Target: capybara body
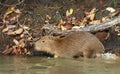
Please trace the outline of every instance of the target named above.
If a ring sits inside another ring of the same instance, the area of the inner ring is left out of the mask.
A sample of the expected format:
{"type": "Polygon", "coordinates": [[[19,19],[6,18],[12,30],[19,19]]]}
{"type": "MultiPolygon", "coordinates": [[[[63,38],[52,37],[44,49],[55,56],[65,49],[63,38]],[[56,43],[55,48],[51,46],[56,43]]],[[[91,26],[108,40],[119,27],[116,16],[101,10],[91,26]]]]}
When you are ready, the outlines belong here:
{"type": "Polygon", "coordinates": [[[49,53],[54,54],[55,57],[57,57],[70,58],[84,56],[82,57],[88,58],[95,57],[97,53],[98,54],[99,54],[103,52],[104,51],[104,47],[100,41],[93,35],[91,33],[85,32],[72,32],[64,36],[55,37],[49,36],[45,36],[41,38],[41,39],[36,42],[35,43],[35,49],[39,51],[44,51],[49,53]]]}

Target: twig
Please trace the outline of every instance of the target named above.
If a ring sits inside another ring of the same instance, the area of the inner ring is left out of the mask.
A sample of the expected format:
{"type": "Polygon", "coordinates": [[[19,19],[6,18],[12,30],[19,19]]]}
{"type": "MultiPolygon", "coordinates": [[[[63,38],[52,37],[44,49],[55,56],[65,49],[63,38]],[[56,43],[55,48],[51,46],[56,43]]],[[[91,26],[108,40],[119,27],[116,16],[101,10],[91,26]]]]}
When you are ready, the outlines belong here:
{"type": "Polygon", "coordinates": [[[23,28],[24,31],[33,39],[32,35],[22,26],[23,25],[25,24],[25,20],[22,25],[21,24],[18,20],[17,18],[17,22],[21,28],[23,28]]]}

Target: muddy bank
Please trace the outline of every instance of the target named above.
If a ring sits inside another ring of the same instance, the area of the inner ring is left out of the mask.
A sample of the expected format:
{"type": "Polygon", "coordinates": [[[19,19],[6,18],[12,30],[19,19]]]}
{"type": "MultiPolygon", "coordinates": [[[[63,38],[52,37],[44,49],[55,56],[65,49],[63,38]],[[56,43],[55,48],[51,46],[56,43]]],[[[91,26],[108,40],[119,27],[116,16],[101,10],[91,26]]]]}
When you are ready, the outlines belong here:
{"type": "MultiPolygon", "coordinates": [[[[108,14],[107,13],[106,11],[104,15],[103,16],[102,11],[105,7],[110,6],[117,8],[119,8],[119,5],[117,4],[112,3],[112,1],[110,0],[103,0],[105,1],[100,0],[96,1],[96,0],[62,0],[30,0],[26,0],[23,2],[19,2],[15,0],[9,1],[10,0],[4,1],[5,0],[0,0],[0,2],[3,4],[0,4],[1,10],[0,8],[1,13],[0,11],[1,22],[3,22],[3,17],[8,8],[12,5],[16,5],[15,8],[20,10],[21,11],[20,15],[19,20],[20,23],[25,25],[27,27],[31,29],[29,31],[25,30],[26,31],[29,33],[25,34],[24,33],[23,41],[25,45],[24,47],[20,47],[22,49],[24,49],[25,53],[27,53],[24,48],[25,46],[25,48],[29,50],[33,50],[30,45],[32,44],[32,41],[28,40],[27,39],[32,36],[32,38],[40,38],[41,36],[40,31],[43,25],[49,21],[49,23],[59,23],[59,20],[62,19],[64,20],[66,16],[66,10],[69,10],[71,7],[74,11],[72,15],[72,16],[76,17],[76,19],[77,21],[83,19],[85,15],[85,12],[88,12],[95,7],[96,8],[100,10],[96,13],[95,19],[98,19],[108,14]],[[101,1],[103,2],[100,2],[101,1]]],[[[20,35],[7,35],[7,34],[2,32],[2,31],[6,26],[6,24],[3,25],[5,26],[1,25],[0,26],[0,27],[3,26],[3,28],[0,28],[0,51],[2,51],[6,49],[7,45],[10,47],[15,46],[13,45],[17,46],[16,45],[13,41],[14,39],[18,40],[18,42],[22,40],[22,38],[20,38],[20,35]]],[[[119,50],[120,48],[120,38],[114,30],[110,29],[109,28],[110,35],[107,40],[104,41],[104,44],[107,50],[110,49],[115,49],[119,50]]],[[[19,26],[17,20],[10,22],[10,25],[14,25],[17,27],[13,30],[20,28],[20,24],[19,26]]]]}

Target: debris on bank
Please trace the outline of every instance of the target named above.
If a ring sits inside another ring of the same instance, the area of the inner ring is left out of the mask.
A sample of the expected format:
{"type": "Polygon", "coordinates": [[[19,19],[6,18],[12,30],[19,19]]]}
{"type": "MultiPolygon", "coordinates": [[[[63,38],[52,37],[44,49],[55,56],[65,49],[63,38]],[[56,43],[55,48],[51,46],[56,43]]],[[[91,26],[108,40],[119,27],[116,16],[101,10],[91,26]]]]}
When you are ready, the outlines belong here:
{"type": "MultiPolygon", "coordinates": [[[[46,24],[53,24],[52,26],[62,31],[69,30],[75,30],[81,28],[82,28],[93,25],[94,24],[99,24],[115,17],[116,16],[118,16],[120,12],[119,9],[120,8],[109,7],[111,6],[106,6],[101,8],[95,7],[95,6],[89,9],[87,7],[85,10],[85,6],[81,6],[76,9],[75,9],[71,7],[64,9],[66,11],[62,12],[61,13],[61,9],[60,11],[58,6],[58,9],[54,7],[49,9],[49,6],[47,9],[43,9],[44,10],[53,10],[55,13],[51,15],[47,14],[48,13],[52,13],[52,11],[46,12],[45,12],[44,16],[38,13],[40,13],[44,14],[42,13],[42,9],[41,11],[39,9],[37,12],[37,9],[39,5],[39,3],[37,7],[37,4],[32,7],[32,5],[30,9],[27,9],[27,3],[26,6],[25,6],[23,1],[19,2],[20,5],[17,8],[17,5],[7,6],[7,7],[4,11],[1,16],[0,27],[1,35],[10,37],[10,39],[9,39],[11,43],[8,44],[3,46],[3,48],[1,48],[0,49],[1,50],[3,55],[9,55],[7,54],[14,55],[31,55],[33,50],[33,45],[35,41],[41,37],[44,33],[42,30],[42,34],[40,30],[46,24]],[[82,16],[80,18],[76,17],[76,15],[82,16]],[[78,15],[77,13],[77,11],[79,11],[78,15]],[[79,9],[84,9],[84,11],[82,10],[79,9]],[[79,15],[79,14],[83,13],[81,14],[83,15],[79,15]],[[37,8],[32,8],[34,7],[36,7],[37,8]],[[64,16],[63,14],[64,12],[64,16]],[[41,22],[42,20],[42,24],[41,22]]],[[[120,27],[119,25],[115,25],[113,30],[115,31],[116,36],[120,37],[120,27]]],[[[109,54],[114,56],[113,57],[113,59],[116,54],[118,57],[120,53],[109,54]]],[[[104,2],[97,2],[100,4],[104,4],[104,2]]],[[[3,3],[1,7],[5,7],[3,3]]],[[[0,42],[1,43],[0,46],[2,47],[2,42],[0,42]]],[[[102,55],[106,57],[107,54],[102,55]]],[[[2,39],[6,38],[4,37],[0,38],[2,39]]],[[[110,36],[106,37],[109,38],[109,37],[110,36]]],[[[108,55],[107,58],[109,58],[108,55]]],[[[42,8],[42,5],[41,6],[42,8]]]]}

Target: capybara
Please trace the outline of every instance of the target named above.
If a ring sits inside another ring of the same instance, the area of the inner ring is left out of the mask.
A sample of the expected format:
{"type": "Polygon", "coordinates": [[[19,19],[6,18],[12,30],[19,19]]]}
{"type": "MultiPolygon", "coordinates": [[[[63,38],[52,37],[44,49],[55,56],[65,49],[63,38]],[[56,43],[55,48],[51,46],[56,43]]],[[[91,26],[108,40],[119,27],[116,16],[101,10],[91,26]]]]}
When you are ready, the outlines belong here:
{"type": "Polygon", "coordinates": [[[70,58],[83,56],[85,58],[89,58],[96,57],[96,54],[100,54],[104,51],[104,47],[102,43],[98,40],[100,39],[96,39],[98,38],[92,34],[88,32],[84,32],[83,31],[79,32],[72,32],[64,36],[59,36],[55,37],[51,36],[44,36],[39,40],[36,42],[35,43],[35,50],[40,51],[44,51],[55,55],[53,56],[56,57],[70,58]]]}

